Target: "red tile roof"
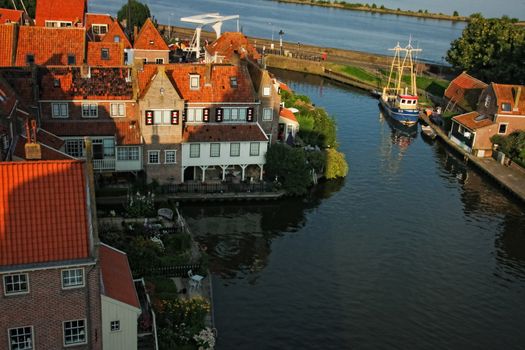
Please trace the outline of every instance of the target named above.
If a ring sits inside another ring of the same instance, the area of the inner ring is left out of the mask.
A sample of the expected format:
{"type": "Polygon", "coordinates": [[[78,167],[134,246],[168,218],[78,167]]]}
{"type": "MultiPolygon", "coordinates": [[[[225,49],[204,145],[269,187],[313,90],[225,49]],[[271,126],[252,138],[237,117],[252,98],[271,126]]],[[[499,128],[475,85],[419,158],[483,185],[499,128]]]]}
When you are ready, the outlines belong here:
{"type": "Polygon", "coordinates": [[[133,280],[128,261],[127,254],[105,244],[101,244],[99,251],[100,262],[102,278],[102,293],[108,297],[140,309],[140,306],[138,298],[134,285],[133,280]]]}
{"type": "Polygon", "coordinates": [[[152,21],[148,18],[142,27],[139,33],[135,39],[133,47],[140,50],[164,50],[169,51],[169,47],[161,36],[157,29],[155,27],[152,21]]]}
{"type": "MultiPolygon", "coordinates": [[[[68,155],[56,149],[51,147],[40,141],[37,136],[38,143],[41,145],[41,160],[71,160],[75,158],[68,155]]],[[[14,149],[13,156],[23,159],[26,159],[25,146],[27,139],[23,136],[17,137],[16,143],[14,149]]]]}
{"type": "Polygon", "coordinates": [[[0,24],[0,41],[2,48],[0,51],[0,67],[12,66],[14,62],[13,63],[16,42],[15,37],[15,31],[16,27],[12,24],[0,24]]]}
{"type": "Polygon", "coordinates": [[[237,141],[239,142],[250,141],[254,142],[259,141],[268,141],[267,137],[258,124],[252,123],[254,124],[220,124],[198,125],[185,125],[183,133],[183,142],[232,142],[237,141]]]}
{"type": "Polygon", "coordinates": [[[129,68],[123,67],[90,67],[90,77],[83,77],[81,67],[43,67],[38,70],[40,89],[40,99],[45,100],[128,100],[133,98],[132,83],[126,81],[129,72],[129,68]],[[55,87],[55,80],[58,80],[60,86],[55,87]]]}
{"type": "Polygon", "coordinates": [[[22,21],[22,17],[24,12],[22,10],[18,10],[10,9],[0,8],[0,24],[10,23],[14,22],[21,23],[22,21]]]}
{"type": "MultiPolygon", "coordinates": [[[[244,66],[239,66],[216,64],[212,65],[198,64],[176,64],[165,66],[166,73],[183,99],[189,102],[200,102],[204,103],[208,102],[212,103],[217,102],[254,102],[256,97],[250,77],[247,70],[244,66]],[[200,88],[194,90],[190,89],[190,75],[195,74],[200,76],[200,88]],[[237,82],[237,87],[231,87],[231,77],[235,77],[237,82]],[[209,69],[211,69],[211,74],[207,74],[209,69]]],[[[139,82],[140,96],[144,95],[151,80],[157,72],[155,65],[145,65],[143,71],[138,75],[139,82]]]]}
{"type": "Polygon", "coordinates": [[[498,114],[517,115],[525,115],[525,86],[521,85],[515,85],[501,84],[491,83],[493,88],[496,96],[498,107],[498,114]],[[502,111],[502,103],[508,103],[511,107],[511,111],[502,111]],[[520,91],[519,96],[519,100],[516,102],[516,98],[518,95],[518,91],[520,91]],[[517,108],[517,110],[513,109],[517,108]]]}
{"type": "Polygon", "coordinates": [[[445,97],[465,110],[475,110],[477,107],[477,103],[482,92],[488,85],[464,72],[454,79],[453,79],[445,91],[445,97]]]}
{"type": "Polygon", "coordinates": [[[81,28],[53,28],[26,26],[21,26],[19,29],[17,53],[16,56],[16,66],[27,66],[26,60],[28,54],[34,55],[34,62],[38,65],[68,65],[68,55],[73,54],[76,60],[76,64],[79,65],[84,61],[85,52],[85,29],[81,28]]]}
{"type": "Polygon", "coordinates": [[[476,130],[493,124],[491,117],[482,118],[478,112],[471,112],[466,114],[458,115],[452,119],[462,125],[471,130],[476,130]]]}
{"type": "Polygon", "coordinates": [[[127,36],[119,23],[115,20],[113,24],[110,26],[108,31],[103,37],[101,40],[103,42],[111,42],[113,43],[117,41],[115,41],[115,37],[119,36],[120,43],[122,43],[124,48],[128,49],[132,47],[130,42],[127,36]]]}
{"type": "Polygon", "coordinates": [[[120,66],[124,65],[124,46],[122,43],[108,42],[88,42],[87,53],[87,63],[89,66],[100,67],[104,66],[107,67],[113,67],[120,66]],[[104,59],[102,57],[102,49],[108,50],[108,57],[110,58],[104,59]]]}
{"type": "Polygon", "coordinates": [[[0,163],[0,241],[0,266],[39,263],[90,258],[86,184],[83,161],[63,161],[11,162],[0,163]]]}
{"type": "Polygon", "coordinates": [[[115,122],[111,120],[81,120],[77,121],[43,121],[42,124],[45,129],[59,136],[115,136],[118,145],[137,145],[142,144],[142,141],[140,133],[139,123],[135,121],[129,121],[115,122]]]}
{"type": "Polygon", "coordinates": [[[87,11],[87,0],[38,0],[36,3],[36,26],[45,26],[45,20],[60,21],[71,21],[74,25],[77,23],[83,23],[85,14],[87,11]]]}
{"type": "Polygon", "coordinates": [[[226,60],[231,60],[232,56],[236,53],[242,58],[249,58],[253,60],[257,60],[261,58],[261,56],[243,33],[235,32],[225,32],[215,41],[206,47],[206,49],[211,56],[215,55],[224,56],[226,60]]]}
{"type": "Polygon", "coordinates": [[[86,29],[89,37],[91,41],[98,41],[102,42],[111,43],[119,42],[123,44],[124,48],[131,48],[130,42],[124,31],[120,25],[117,20],[116,20],[108,14],[97,14],[88,13],[86,16],[86,29]],[[109,27],[107,33],[95,36],[92,32],[92,24],[105,24],[109,27]],[[119,41],[115,41],[115,36],[119,37],[119,41]]]}
{"type": "Polygon", "coordinates": [[[296,123],[298,123],[298,122],[293,112],[290,110],[286,108],[281,108],[280,113],[280,117],[290,120],[296,123]]]}
{"type": "Polygon", "coordinates": [[[27,68],[11,68],[9,69],[5,69],[0,72],[0,74],[9,84],[23,104],[27,105],[34,104],[34,81],[31,70],[27,68]]]}
{"type": "Polygon", "coordinates": [[[288,87],[288,85],[282,82],[279,82],[279,88],[284,91],[291,92],[293,91],[288,87]]]}
{"type": "Polygon", "coordinates": [[[93,24],[105,24],[108,26],[108,30],[111,25],[112,25],[114,21],[112,17],[108,14],[107,14],[86,13],[85,23],[86,21],[85,26],[87,32],[91,34],[92,33],[91,29],[93,24]]]}

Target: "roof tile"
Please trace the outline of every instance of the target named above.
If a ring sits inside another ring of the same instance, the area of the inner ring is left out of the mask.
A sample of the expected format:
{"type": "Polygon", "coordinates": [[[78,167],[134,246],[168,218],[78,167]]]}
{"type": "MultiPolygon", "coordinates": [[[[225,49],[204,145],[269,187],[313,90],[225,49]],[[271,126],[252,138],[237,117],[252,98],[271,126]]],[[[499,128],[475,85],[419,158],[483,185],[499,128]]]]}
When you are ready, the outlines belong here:
{"type": "Polygon", "coordinates": [[[268,141],[267,137],[262,130],[257,124],[211,124],[207,125],[185,125],[183,133],[183,142],[229,142],[240,141],[238,142],[250,141],[254,142],[259,141],[268,141]]]}
{"type": "Polygon", "coordinates": [[[25,13],[21,10],[8,9],[4,8],[0,8],[0,24],[11,23],[15,22],[17,23],[21,23],[22,21],[23,13],[25,13]]]}
{"type": "Polygon", "coordinates": [[[87,0],[38,0],[36,3],[36,26],[45,26],[45,20],[62,21],[71,21],[74,25],[77,23],[83,23],[85,14],[87,11],[87,0]]]}
{"type": "Polygon", "coordinates": [[[477,103],[482,92],[488,85],[464,72],[454,79],[453,79],[445,91],[445,97],[465,110],[475,110],[477,106],[477,103]]]}
{"type": "Polygon", "coordinates": [[[501,84],[491,83],[495,93],[498,105],[498,113],[502,114],[521,115],[525,115],[525,86],[521,85],[517,85],[501,84]],[[502,111],[502,103],[507,103],[511,105],[511,111],[502,111]],[[518,91],[520,91],[519,96],[519,100],[515,101],[518,96],[518,91]]]}
{"type": "Polygon", "coordinates": [[[134,49],[145,50],[169,50],[168,46],[158,31],[155,27],[152,21],[148,18],[142,27],[134,43],[134,49]]]}
{"type": "Polygon", "coordinates": [[[482,118],[478,112],[471,112],[456,116],[452,119],[469,129],[474,130],[482,128],[493,124],[492,118],[488,117],[482,118]]]}
{"type": "Polygon", "coordinates": [[[232,56],[236,53],[242,58],[249,58],[253,60],[257,60],[261,58],[261,56],[243,33],[237,32],[225,32],[215,41],[206,47],[206,49],[211,56],[215,55],[224,56],[226,60],[231,60],[232,56]]]}
{"type": "Polygon", "coordinates": [[[16,42],[15,37],[15,30],[16,28],[14,24],[0,24],[0,43],[2,43],[2,48],[0,51],[0,67],[5,67],[13,65],[13,57],[15,50],[15,46],[16,42]]]}

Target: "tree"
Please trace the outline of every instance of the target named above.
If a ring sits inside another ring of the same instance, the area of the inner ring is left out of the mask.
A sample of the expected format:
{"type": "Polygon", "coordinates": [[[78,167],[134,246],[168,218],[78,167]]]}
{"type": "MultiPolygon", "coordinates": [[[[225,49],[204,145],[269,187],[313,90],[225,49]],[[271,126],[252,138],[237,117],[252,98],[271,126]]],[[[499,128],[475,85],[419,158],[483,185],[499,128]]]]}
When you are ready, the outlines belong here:
{"type": "Polygon", "coordinates": [[[521,84],[525,83],[525,41],[525,28],[515,24],[516,20],[504,16],[500,19],[485,19],[479,14],[471,15],[471,20],[464,30],[461,37],[452,42],[446,58],[453,67],[459,70],[466,70],[478,78],[487,82],[521,84]]]}
{"type": "Polygon", "coordinates": [[[278,143],[271,146],[266,153],[266,162],[265,166],[266,174],[272,181],[276,176],[278,181],[282,183],[284,189],[289,193],[295,195],[302,195],[306,193],[308,188],[312,183],[312,179],[309,166],[306,160],[305,151],[300,148],[293,148],[287,145],[278,143]]]}
{"type": "Polygon", "coordinates": [[[152,16],[148,7],[148,6],[136,0],[129,0],[129,12],[128,9],[128,3],[122,6],[122,8],[118,11],[117,16],[119,22],[126,21],[126,26],[128,31],[132,31],[135,25],[139,28],[143,25],[146,20],[152,16]],[[128,14],[132,17],[128,20],[128,14]]]}
{"type": "Polygon", "coordinates": [[[458,17],[459,15],[458,11],[454,11],[453,14],[454,17],[458,17]]]}
{"type": "MultiPolygon", "coordinates": [[[[24,4],[27,10],[29,15],[31,18],[35,18],[36,0],[24,0],[24,4]]],[[[13,2],[12,0],[0,0],[0,8],[5,8],[14,9],[13,2]]],[[[23,10],[23,7],[19,0],[15,0],[16,8],[19,10],[23,10]]]]}
{"type": "Polygon", "coordinates": [[[346,177],[349,169],[348,165],[346,161],[344,153],[338,152],[336,149],[330,148],[326,150],[326,162],[325,177],[330,180],[331,179],[341,178],[346,177]]]}

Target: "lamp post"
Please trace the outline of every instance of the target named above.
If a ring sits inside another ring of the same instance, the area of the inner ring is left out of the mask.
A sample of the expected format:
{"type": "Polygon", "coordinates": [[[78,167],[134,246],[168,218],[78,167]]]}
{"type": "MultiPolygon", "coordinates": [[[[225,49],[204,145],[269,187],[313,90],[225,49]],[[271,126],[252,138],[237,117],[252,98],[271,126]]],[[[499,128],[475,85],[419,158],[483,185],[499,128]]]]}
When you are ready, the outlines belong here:
{"type": "Polygon", "coordinates": [[[268,22],[269,26],[270,24],[272,28],[271,43],[270,47],[273,51],[274,47],[274,42],[273,44],[274,38],[274,26],[272,22],[268,22]]]}
{"type": "Polygon", "coordinates": [[[283,45],[282,38],[284,34],[285,34],[283,30],[281,29],[278,34],[279,34],[280,40],[280,55],[283,55],[283,45]]]}
{"type": "Polygon", "coordinates": [[[170,42],[171,40],[171,29],[172,31],[171,24],[171,18],[174,14],[175,13],[170,13],[169,16],[168,24],[169,28],[169,37],[168,35],[170,42]]]}

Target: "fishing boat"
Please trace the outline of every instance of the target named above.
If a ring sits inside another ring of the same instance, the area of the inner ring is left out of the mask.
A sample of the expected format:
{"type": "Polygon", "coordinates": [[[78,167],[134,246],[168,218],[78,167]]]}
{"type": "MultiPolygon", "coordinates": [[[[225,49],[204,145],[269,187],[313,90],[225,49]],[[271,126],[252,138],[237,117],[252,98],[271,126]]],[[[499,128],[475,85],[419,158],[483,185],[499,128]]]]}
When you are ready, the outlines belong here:
{"type": "Polygon", "coordinates": [[[419,49],[413,48],[409,40],[408,46],[402,48],[398,42],[395,48],[389,50],[394,52],[394,54],[387,83],[383,88],[380,100],[380,104],[391,118],[405,125],[413,125],[417,123],[419,115],[416,79],[416,73],[414,69],[414,64],[413,53],[422,51],[419,49]],[[410,83],[406,86],[402,87],[402,79],[405,71],[408,71],[410,78],[410,83]]]}

